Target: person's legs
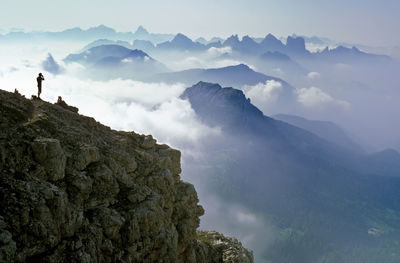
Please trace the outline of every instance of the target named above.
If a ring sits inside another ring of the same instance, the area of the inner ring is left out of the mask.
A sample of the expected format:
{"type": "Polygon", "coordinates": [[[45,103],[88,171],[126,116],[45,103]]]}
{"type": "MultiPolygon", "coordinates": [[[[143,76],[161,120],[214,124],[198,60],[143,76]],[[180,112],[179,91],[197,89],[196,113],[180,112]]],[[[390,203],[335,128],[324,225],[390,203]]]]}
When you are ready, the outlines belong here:
{"type": "Polygon", "coordinates": [[[40,98],[41,90],[41,86],[38,86],[38,98],[40,98]]]}

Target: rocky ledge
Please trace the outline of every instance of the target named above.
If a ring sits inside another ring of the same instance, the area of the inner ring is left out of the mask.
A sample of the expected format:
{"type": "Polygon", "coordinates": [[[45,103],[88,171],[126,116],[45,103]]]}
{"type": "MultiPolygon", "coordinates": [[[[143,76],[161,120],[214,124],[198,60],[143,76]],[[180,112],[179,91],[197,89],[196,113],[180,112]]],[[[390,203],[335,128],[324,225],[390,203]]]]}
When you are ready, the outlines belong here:
{"type": "Polygon", "coordinates": [[[203,210],[198,204],[197,194],[192,184],[181,181],[180,152],[165,145],[159,145],[152,137],[129,132],[114,131],[90,118],[79,115],[76,108],[70,107],[60,99],[55,105],[37,99],[29,100],[18,94],[0,91],[0,262],[183,262],[187,263],[214,262],[253,262],[252,252],[245,250],[237,240],[225,237],[215,232],[196,232],[203,210]]]}

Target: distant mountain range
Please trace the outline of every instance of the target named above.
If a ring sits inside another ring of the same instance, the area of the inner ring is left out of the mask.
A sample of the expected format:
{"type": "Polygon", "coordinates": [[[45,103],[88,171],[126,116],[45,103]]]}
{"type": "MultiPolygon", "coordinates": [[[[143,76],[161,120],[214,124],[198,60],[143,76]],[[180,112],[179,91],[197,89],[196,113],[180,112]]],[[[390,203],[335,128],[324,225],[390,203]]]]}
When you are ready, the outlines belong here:
{"type": "Polygon", "coordinates": [[[264,220],[266,224],[274,225],[276,233],[272,244],[267,245],[258,260],[262,262],[304,263],[315,262],[343,262],[366,263],[385,262],[396,263],[399,259],[397,242],[400,236],[400,198],[398,194],[400,179],[392,176],[396,170],[399,175],[400,167],[395,165],[399,157],[399,153],[390,151],[375,155],[367,155],[330,142],[301,128],[267,117],[249,101],[241,91],[231,88],[223,88],[217,84],[201,82],[185,90],[182,97],[189,101],[199,119],[211,126],[219,126],[223,135],[214,139],[208,137],[203,143],[202,160],[185,160],[185,172],[189,178],[200,178],[209,194],[217,195],[227,202],[239,203],[264,220]],[[382,166],[389,165],[391,174],[385,174],[377,163],[382,166]]]}
{"type": "Polygon", "coordinates": [[[314,54],[319,60],[332,63],[343,63],[366,62],[372,62],[370,61],[379,62],[388,62],[392,59],[389,56],[372,54],[360,51],[357,47],[348,48],[343,46],[339,46],[333,49],[326,48],[322,51],[314,54]]]}
{"type": "Polygon", "coordinates": [[[196,52],[203,51],[207,50],[212,47],[222,47],[221,42],[213,42],[206,44],[200,44],[202,43],[192,41],[192,40],[183,34],[179,33],[170,41],[168,41],[161,43],[156,46],[158,50],[162,50],[169,51],[173,50],[176,51],[187,51],[196,52]]]}
{"type": "Polygon", "coordinates": [[[165,34],[153,33],[149,33],[143,26],[139,26],[138,28],[133,35],[133,38],[131,39],[138,40],[146,40],[151,42],[155,44],[161,43],[167,41],[168,41],[174,38],[174,34],[165,34]]]}
{"type": "MultiPolygon", "coordinates": [[[[97,41],[94,43],[90,43],[86,48],[107,44],[116,44],[131,48],[127,45],[132,43],[135,40],[149,41],[160,50],[175,50],[179,51],[186,50],[191,52],[206,50],[211,47],[222,47],[230,46],[234,51],[245,54],[252,55],[260,55],[269,52],[279,52],[288,55],[293,58],[320,58],[324,59],[328,57],[334,61],[343,59],[343,56],[350,55],[351,58],[388,59],[388,56],[370,56],[354,47],[350,48],[342,46],[332,50],[327,49],[321,52],[311,53],[306,49],[305,45],[306,41],[310,43],[323,45],[328,44],[329,40],[315,37],[300,37],[295,35],[287,37],[285,44],[270,33],[264,38],[253,38],[245,35],[240,41],[237,35],[233,35],[225,40],[221,38],[215,37],[208,41],[203,38],[198,38],[195,42],[181,33],[176,35],[172,34],[161,34],[151,33],[142,26],[139,26],[135,32],[118,32],[112,28],[103,25],[99,25],[85,30],[77,27],[58,32],[32,31],[34,32],[12,31],[0,36],[0,42],[14,42],[29,41],[33,43],[45,41],[97,41]],[[108,41],[114,41],[113,43],[108,41]]],[[[150,44],[146,42],[146,49],[142,47],[140,48],[149,52],[150,44]]]]}
{"type": "Polygon", "coordinates": [[[158,34],[150,33],[140,25],[134,33],[130,32],[119,32],[109,27],[102,25],[92,27],[86,30],[77,27],[58,32],[46,32],[42,31],[24,32],[20,31],[10,32],[4,35],[0,35],[0,41],[12,42],[15,41],[28,41],[34,42],[50,40],[53,41],[61,40],[68,41],[94,41],[100,39],[131,41],[136,40],[134,39],[148,40],[154,43],[161,43],[170,40],[175,36],[172,34],[158,34]]]}
{"type": "Polygon", "coordinates": [[[365,63],[388,62],[391,60],[389,56],[371,54],[361,51],[355,47],[349,48],[341,46],[331,49],[327,48],[323,50],[312,53],[306,49],[305,38],[294,36],[287,37],[285,44],[270,33],[266,37],[257,41],[248,36],[244,36],[241,41],[237,35],[233,35],[224,41],[216,38],[212,41],[207,42],[203,38],[198,41],[193,41],[185,35],[180,33],[174,36],[170,40],[155,44],[147,37],[141,37],[149,34],[144,28],[140,28],[138,34],[135,34],[136,39],[133,44],[127,41],[103,39],[99,39],[87,45],[83,50],[100,45],[109,44],[117,44],[132,49],[140,49],[150,53],[159,55],[168,54],[168,52],[176,52],[182,55],[182,51],[193,53],[203,53],[212,48],[230,47],[232,52],[223,56],[216,58],[218,60],[230,58],[228,59],[248,60],[264,69],[264,72],[271,74],[275,72],[279,75],[280,71],[290,76],[304,75],[308,73],[308,70],[297,62],[307,60],[311,62],[326,63],[347,63],[351,64],[360,62],[365,63]]]}
{"type": "Polygon", "coordinates": [[[221,44],[224,40],[223,38],[215,37],[211,38],[208,42],[205,38],[202,37],[200,37],[196,39],[195,42],[197,42],[201,44],[206,45],[213,43],[221,42],[221,44]]]}

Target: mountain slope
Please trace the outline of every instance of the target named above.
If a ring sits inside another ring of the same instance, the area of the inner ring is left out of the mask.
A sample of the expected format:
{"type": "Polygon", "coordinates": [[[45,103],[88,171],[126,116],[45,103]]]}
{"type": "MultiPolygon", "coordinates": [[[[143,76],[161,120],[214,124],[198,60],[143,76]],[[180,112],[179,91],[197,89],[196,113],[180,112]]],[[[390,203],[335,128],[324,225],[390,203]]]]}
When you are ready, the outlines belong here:
{"type": "Polygon", "coordinates": [[[202,145],[204,159],[197,161],[186,160],[185,165],[191,169],[186,176],[190,178],[203,178],[203,189],[209,189],[206,195],[217,195],[228,203],[240,204],[259,216],[266,226],[272,224],[277,233],[271,244],[258,253],[265,262],[396,262],[400,259],[396,252],[399,248],[397,241],[400,237],[400,197],[398,190],[400,179],[367,172],[360,165],[365,163],[369,157],[336,145],[302,129],[265,116],[247,100],[242,92],[231,88],[223,88],[219,85],[201,82],[185,90],[182,97],[188,99],[199,118],[208,125],[221,127],[223,137],[209,138],[202,145]]]}
{"type": "Polygon", "coordinates": [[[290,77],[299,75],[304,77],[309,71],[298,63],[290,58],[288,55],[275,51],[273,52],[269,51],[260,55],[258,61],[256,61],[258,68],[262,68],[264,72],[266,71],[273,72],[277,70],[290,77]]]}
{"type": "Polygon", "coordinates": [[[194,42],[183,34],[179,33],[170,41],[164,42],[157,45],[157,49],[165,50],[192,51],[199,51],[204,50],[206,49],[205,45],[201,44],[197,42],[194,42]]]}
{"type": "Polygon", "coordinates": [[[55,105],[39,100],[28,100],[18,94],[0,91],[0,227],[0,262],[178,262],[203,263],[228,262],[253,263],[253,257],[251,252],[243,248],[236,239],[228,239],[215,232],[195,232],[204,211],[198,204],[197,194],[192,184],[181,181],[180,152],[165,145],[160,145],[150,136],[139,135],[133,132],[118,132],[100,124],[93,119],[77,114],[77,109],[69,106],[61,100],[55,105]]]}
{"type": "Polygon", "coordinates": [[[326,140],[339,145],[350,150],[359,152],[363,152],[361,146],[354,142],[339,126],[334,123],[326,121],[320,121],[308,120],[299,116],[282,114],[278,114],[273,116],[273,118],[286,122],[293,125],[311,132],[317,135],[326,140]]]}

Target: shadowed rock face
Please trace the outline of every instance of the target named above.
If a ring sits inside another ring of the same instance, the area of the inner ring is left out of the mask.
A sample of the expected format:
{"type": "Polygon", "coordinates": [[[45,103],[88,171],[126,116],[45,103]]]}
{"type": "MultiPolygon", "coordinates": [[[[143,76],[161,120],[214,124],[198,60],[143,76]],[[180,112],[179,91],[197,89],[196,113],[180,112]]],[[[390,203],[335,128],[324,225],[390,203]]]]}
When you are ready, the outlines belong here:
{"type": "MultiPolygon", "coordinates": [[[[118,132],[100,124],[93,119],[80,115],[66,107],[51,104],[38,100],[30,101],[19,95],[0,91],[0,237],[0,262],[253,262],[252,253],[244,249],[236,240],[232,239],[222,248],[217,241],[207,245],[197,240],[196,229],[199,225],[199,218],[204,212],[202,207],[198,205],[197,193],[192,185],[180,180],[180,152],[165,145],[160,145],[150,136],[139,135],[133,132],[118,132]],[[243,250],[247,252],[246,256],[236,253],[243,250]]],[[[212,235],[217,240],[223,237],[212,235]]]]}

